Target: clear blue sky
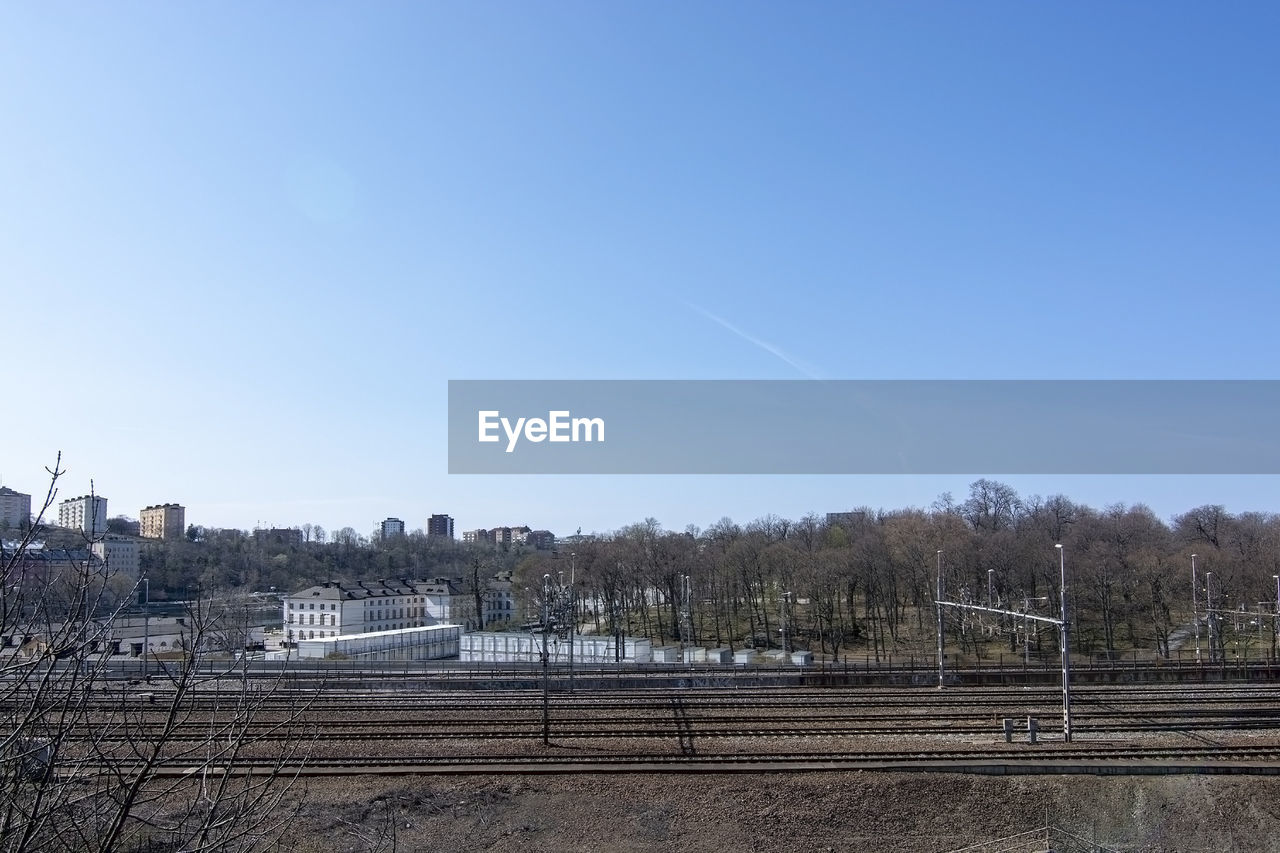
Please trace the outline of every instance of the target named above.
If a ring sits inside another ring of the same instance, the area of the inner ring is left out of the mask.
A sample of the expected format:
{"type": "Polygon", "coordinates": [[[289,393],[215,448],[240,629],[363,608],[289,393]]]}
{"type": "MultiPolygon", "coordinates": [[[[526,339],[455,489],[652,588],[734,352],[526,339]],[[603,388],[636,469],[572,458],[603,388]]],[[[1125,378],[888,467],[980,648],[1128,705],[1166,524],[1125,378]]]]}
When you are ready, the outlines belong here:
{"type": "MultiPolygon", "coordinates": [[[[944,489],[962,496],[971,477],[448,477],[444,439],[448,378],[1275,378],[1280,291],[1280,8],[1273,3],[428,3],[43,3],[0,4],[0,281],[6,373],[0,473],[6,486],[39,492],[42,467],[61,449],[70,472],[63,495],[85,492],[91,476],[116,515],[168,500],[187,505],[189,522],[219,526],[319,524],[367,531],[388,514],[419,527],[433,511],[453,514],[460,528],[524,523],[561,533],[609,529],[652,515],[669,527],[864,506],[926,506],[944,489]]],[[[1280,510],[1276,477],[1060,477],[1001,477],[1024,493],[1063,494],[1096,505],[1144,502],[1165,516],[1211,501],[1235,510],[1280,510]]]]}

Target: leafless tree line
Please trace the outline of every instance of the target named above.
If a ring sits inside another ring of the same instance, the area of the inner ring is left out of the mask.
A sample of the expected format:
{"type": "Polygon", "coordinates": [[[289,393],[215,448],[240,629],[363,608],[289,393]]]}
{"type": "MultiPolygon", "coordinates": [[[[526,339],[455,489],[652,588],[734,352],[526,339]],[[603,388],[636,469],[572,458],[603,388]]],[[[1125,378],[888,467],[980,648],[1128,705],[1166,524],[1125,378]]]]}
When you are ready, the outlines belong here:
{"type": "MultiPolygon", "coordinates": [[[[1060,606],[1059,557],[1055,544],[1064,544],[1074,645],[1082,652],[1109,656],[1134,647],[1167,656],[1193,626],[1190,554],[1198,554],[1196,613],[1203,625],[1208,613],[1240,630],[1216,632],[1220,654],[1229,640],[1245,644],[1252,654],[1275,653],[1276,575],[1280,573],[1280,516],[1261,513],[1230,514],[1221,506],[1198,507],[1165,523],[1144,505],[1114,505],[1098,511],[1062,496],[1023,498],[1006,484],[984,479],[972,484],[967,499],[958,502],[945,494],[928,509],[857,510],[829,518],[810,515],[795,521],[769,516],[741,526],[725,518],[705,530],[665,531],[654,518],[561,548],[557,557],[533,556],[520,564],[515,587],[535,590],[542,573],[561,568],[572,550],[585,618],[599,630],[728,647],[779,645],[784,613],[789,635],[815,651],[836,657],[852,649],[879,659],[892,652],[913,651],[923,635],[933,639],[931,624],[939,567],[947,597],[1014,610],[1057,611],[1060,606]],[[690,613],[694,637],[680,637],[681,613],[690,613]]],[[[988,641],[957,626],[949,642],[975,645],[988,641]]]]}

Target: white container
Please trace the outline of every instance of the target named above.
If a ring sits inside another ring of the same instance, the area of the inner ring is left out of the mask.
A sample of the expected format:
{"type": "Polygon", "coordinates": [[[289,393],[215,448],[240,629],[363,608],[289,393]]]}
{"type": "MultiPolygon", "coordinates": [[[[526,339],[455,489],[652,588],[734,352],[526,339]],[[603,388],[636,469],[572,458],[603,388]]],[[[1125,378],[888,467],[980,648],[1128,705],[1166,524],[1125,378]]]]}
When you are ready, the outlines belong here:
{"type": "Polygon", "coordinates": [[[675,647],[671,646],[660,646],[652,648],[651,653],[651,660],[655,663],[670,663],[677,662],[679,650],[675,647]]]}

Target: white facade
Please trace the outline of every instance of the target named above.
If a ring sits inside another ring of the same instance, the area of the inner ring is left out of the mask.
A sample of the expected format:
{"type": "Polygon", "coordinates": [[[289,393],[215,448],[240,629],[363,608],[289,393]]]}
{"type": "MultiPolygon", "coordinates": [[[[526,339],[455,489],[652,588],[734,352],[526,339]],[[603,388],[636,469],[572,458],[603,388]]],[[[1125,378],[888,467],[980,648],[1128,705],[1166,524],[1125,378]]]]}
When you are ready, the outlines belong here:
{"type": "Polygon", "coordinates": [[[389,517],[380,523],[380,538],[385,541],[396,537],[403,536],[405,532],[405,528],[403,520],[389,517]]]}
{"type": "MultiPolygon", "coordinates": [[[[454,580],[434,579],[426,581],[400,579],[352,583],[331,581],[285,596],[282,602],[282,619],[287,642],[335,637],[364,633],[424,627],[444,623],[462,625],[466,631],[475,628],[475,596],[461,589],[454,580]]],[[[489,589],[481,595],[487,623],[514,618],[514,601],[509,580],[496,578],[489,581],[489,589]]]]}
{"type": "Polygon", "coordinates": [[[107,499],[99,496],[82,496],[62,501],[59,505],[58,514],[58,523],[60,527],[82,531],[91,536],[99,536],[106,532],[107,512],[107,499]]]}
{"type": "Polygon", "coordinates": [[[0,530],[15,530],[24,529],[30,524],[31,508],[31,496],[16,491],[7,487],[0,487],[0,530]]]}
{"type": "Polygon", "coordinates": [[[427,626],[441,620],[428,616],[426,596],[407,581],[384,581],[352,584],[328,582],[286,596],[283,601],[283,618],[286,640],[290,642],[427,626]]]}

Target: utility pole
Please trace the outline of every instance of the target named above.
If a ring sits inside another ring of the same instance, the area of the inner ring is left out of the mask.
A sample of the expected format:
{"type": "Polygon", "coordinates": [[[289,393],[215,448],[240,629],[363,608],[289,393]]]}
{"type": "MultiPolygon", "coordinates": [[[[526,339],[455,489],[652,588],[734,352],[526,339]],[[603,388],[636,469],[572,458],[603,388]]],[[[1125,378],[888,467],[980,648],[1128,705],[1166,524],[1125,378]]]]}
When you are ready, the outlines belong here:
{"type": "Polygon", "coordinates": [[[143,656],[143,671],[144,681],[149,679],[149,662],[148,658],[149,648],[149,578],[144,577],[142,580],[144,585],[144,633],[143,656]]]}
{"type": "Polygon", "coordinates": [[[1206,609],[1209,631],[1210,655],[1210,663],[1216,662],[1218,658],[1218,622],[1217,615],[1214,609],[1214,600],[1212,586],[1213,572],[1209,570],[1206,574],[1206,609]]]}
{"type": "Polygon", "coordinates": [[[549,652],[550,614],[549,601],[551,589],[551,581],[550,574],[544,574],[542,618],[542,649],[543,679],[543,744],[550,746],[549,733],[549,652]]]}
{"type": "Polygon", "coordinates": [[[1062,679],[1063,703],[1063,736],[1064,742],[1071,742],[1072,738],[1071,725],[1070,692],[1069,637],[1069,629],[1067,603],[1067,586],[1066,582],[1064,549],[1062,543],[1056,543],[1055,548],[1059,551],[1060,561],[1060,577],[1061,615],[1062,621],[1060,633],[1061,643],[1062,679]]]}
{"type": "Polygon", "coordinates": [[[1192,595],[1192,606],[1193,626],[1195,641],[1196,662],[1199,664],[1201,660],[1200,633],[1199,629],[1198,608],[1197,600],[1198,596],[1198,582],[1195,562],[1197,555],[1193,553],[1191,557],[1192,595]]]}
{"type": "Polygon", "coordinates": [[[571,577],[568,595],[568,608],[570,620],[569,633],[569,692],[574,693],[574,652],[577,616],[576,609],[576,552],[571,552],[571,577]]]}
{"type": "Polygon", "coordinates": [[[1277,641],[1280,640],[1280,573],[1272,576],[1276,583],[1275,615],[1273,619],[1272,646],[1272,658],[1276,657],[1277,653],[1277,641]]]}
{"type": "Polygon", "coordinates": [[[690,659],[692,644],[692,609],[690,576],[682,573],[681,578],[680,634],[681,644],[681,659],[683,663],[692,663],[690,659]]]}
{"type": "Polygon", "coordinates": [[[1029,667],[1029,654],[1030,644],[1029,621],[1027,617],[1030,607],[1030,601],[1029,596],[1024,596],[1023,627],[1024,651],[1024,668],[1029,667]]]}
{"type": "Polygon", "coordinates": [[[782,642],[784,657],[790,653],[788,638],[788,612],[790,601],[791,591],[782,592],[781,603],[782,607],[781,616],[782,625],[781,629],[782,637],[782,642]]]}
{"type": "Polygon", "coordinates": [[[943,587],[941,561],[943,552],[940,548],[936,553],[937,559],[937,579],[936,600],[938,679],[938,688],[942,689],[945,685],[944,641],[943,626],[943,614],[941,602],[943,598],[943,587]]]}

